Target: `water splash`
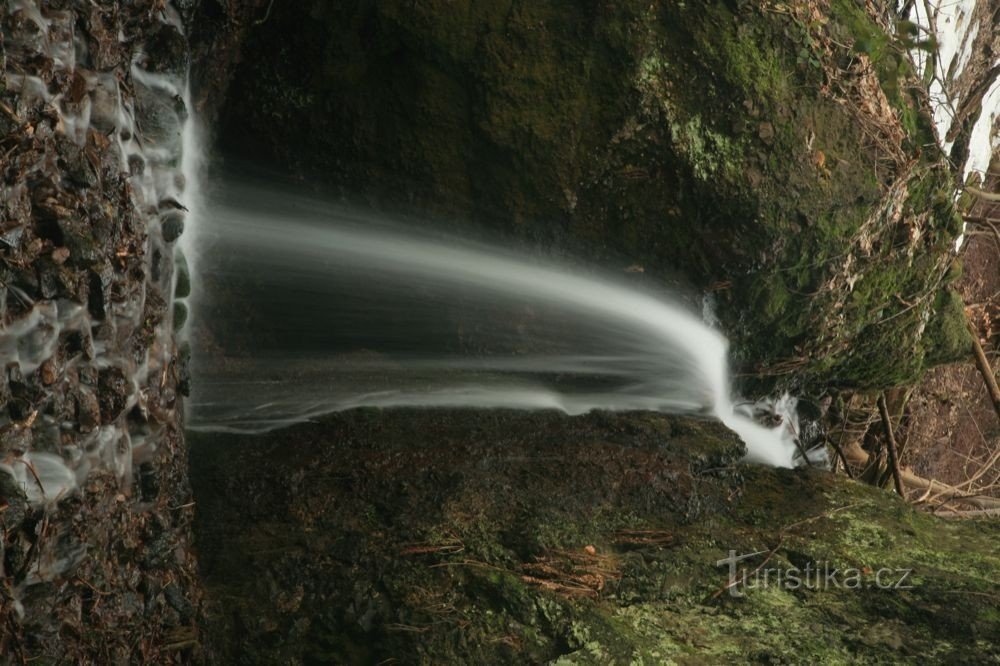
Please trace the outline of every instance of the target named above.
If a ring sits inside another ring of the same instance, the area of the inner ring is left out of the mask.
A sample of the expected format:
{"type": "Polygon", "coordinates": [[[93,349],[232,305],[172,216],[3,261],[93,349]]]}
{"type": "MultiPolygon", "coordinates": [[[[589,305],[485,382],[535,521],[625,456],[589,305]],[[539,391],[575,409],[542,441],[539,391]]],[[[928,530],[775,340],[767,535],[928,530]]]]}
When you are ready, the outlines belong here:
{"type": "Polygon", "coordinates": [[[727,361],[728,341],[679,304],[612,279],[538,261],[490,247],[387,227],[383,220],[277,190],[229,183],[221,187],[209,205],[211,256],[222,258],[205,276],[219,293],[206,295],[202,320],[210,324],[243,316],[268,343],[249,342],[240,354],[211,352],[227,334],[213,334],[194,359],[195,379],[189,422],[192,429],[262,432],[334,411],[364,406],[399,406],[558,409],[574,415],[592,410],[652,410],[713,416],[738,433],[747,445],[749,461],[791,467],[796,450],[793,402],[780,426],[764,427],[733,403],[727,361]],[[478,352],[454,345],[448,354],[427,346],[455,328],[474,331],[478,352]]]}

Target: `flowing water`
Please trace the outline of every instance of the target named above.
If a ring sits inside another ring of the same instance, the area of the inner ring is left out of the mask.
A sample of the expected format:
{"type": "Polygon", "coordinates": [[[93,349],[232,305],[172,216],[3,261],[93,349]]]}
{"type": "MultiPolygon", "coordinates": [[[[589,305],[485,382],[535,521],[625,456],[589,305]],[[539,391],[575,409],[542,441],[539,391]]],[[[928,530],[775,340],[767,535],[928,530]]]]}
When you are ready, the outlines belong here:
{"type": "MultiPolygon", "coordinates": [[[[175,237],[166,228],[183,229],[185,206],[197,189],[196,175],[194,128],[186,110],[190,109],[186,71],[153,71],[155,59],[138,48],[127,67],[128,78],[113,70],[99,71],[85,35],[81,33],[74,10],[56,10],[34,0],[12,0],[7,10],[15,19],[5,41],[9,67],[2,74],[7,90],[17,92],[19,106],[42,105],[57,119],[54,130],[85,150],[100,135],[114,147],[120,172],[127,178],[133,211],[144,228],[143,281],[133,293],[108,299],[107,311],[97,318],[88,308],[64,299],[34,299],[12,284],[6,288],[27,309],[16,316],[6,307],[0,320],[0,364],[25,376],[36,371],[45,361],[56,358],[58,342],[71,334],[79,335],[87,352],[68,359],[63,372],[48,390],[68,394],[74,390],[69,376],[111,368],[120,373],[126,394],[121,416],[88,429],[59,421],[44,411],[22,422],[0,413],[0,429],[22,435],[34,445],[0,459],[0,471],[11,475],[33,504],[51,503],[74,492],[93,471],[111,470],[127,488],[135,467],[152,457],[165,434],[161,423],[150,420],[139,425],[127,421],[128,410],[149,408],[148,388],[167,372],[174,358],[174,328],[170,310],[154,328],[148,350],[137,356],[122,342],[142,326],[148,298],[170,299],[175,283],[174,260],[184,264],[183,254],[174,252],[175,237]],[[50,85],[33,70],[59,72],[59,80],[78,80],[78,89],[74,95],[50,85]]],[[[0,196],[16,201],[29,186],[23,181],[0,187],[0,196]]],[[[168,6],[156,19],[183,32],[180,16],[168,6]]],[[[5,231],[4,246],[15,247],[21,230],[5,231]]],[[[25,170],[45,175],[52,167],[43,160],[25,170]]]]}
{"type": "MultiPolygon", "coordinates": [[[[661,293],[648,293],[620,280],[514,255],[498,249],[414,232],[412,220],[404,230],[387,226],[383,220],[294,195],[286,189],[228,181],[218,188],[206,214],[207,252],[199,313],[225,328],[195,338],[195,384],[190,423],[194,429],[260,432],[307,420],[327,412],[363,406],[433,406],[530,409],[551,408],[575,414],[594,409],[644,409],[715,416],[746,441],[749,459],[783,467],[792,464],[798,427],[792,398],[749,404],[733,400],[727,364],[727,343],[709,312],[700,319],[661,293]],[[754,419],[766,411],[782,425],[765,428],[754,419]]],[[[929,30],[928,9],[935,15],[939,68],[948,74],[930,84],[936,124],[944,149],[953,109],[943,86],[952,85],[968,62],[979,27],[976,0],[948,2],[915,3],[912,19],[929,30]]],[[[985,171],[992,151],[991,131],[1000,102],[999,81],[987,92],[964,173],[985,171]]],[[[918,67],[926,66],[924,53],[914,51],[918,67]]]]}
{"type": "Polygon", "coordinates": [[[796,450],[794,400],[782,402],[783,423],[771,428],[757,424],[746,407],[737,410],[732,399],[725,337],[677,303],[613,279],[484,246],[412,229],[426,227],[411,220],[403,230],[376,216],[354,212],[275,188],[231,180],[224,182],[207,203],[202,294],[200,318],[214,330],[195,335],[194,390],[190,404],[190,428],[258,433],[346,408],[397,406],[555,409],[574,415],[596,409],[700,413],[721,420],[747,443],[749,461],[791,467],[796,450]]]}
{"type": "MultiPolygon", "coordinates": [[[[4,73],[6,87],[27,102],[49,104],[59,119],[58,131],[80,144],[92,128],[111,136],[130,177],[135,208],[149,230],[147,257],[174,257],[177,270],[149,270],[142,298],[117,303],[102,329],[79,304],[61,301],[33,302],[24,317],[0,322],[0,362],[32,373],[51,355],[58,336],[76,330],[93,345],[96,367],[120,367],[130,386],[126,411],[144,404],[143,388],[171,362],[174,321],[168,316],[157,328],[150,353],[136,361],[109,342],[138,326],[147,289],[175,295],[175,312],[181,319],[191,306],[201,315],[201,332],[193,338],[196,394],[190,405],[193,428],[258,432],[306,420],[330,411],[361,406],[437,406],[553,408],[576,414],[592,409],[649,409],[710,415],[727,424],[747,442],[751,459],[777,465],[791,465],[795,435],[794,400],[735,406],[726,369],[726,339],[679,304],[614,279],[458,241],[388,227],[381,221],[290,194],[283,189],[223,183],[207,211],[201,211],[201,139],[191,118],[177,108],[191,109],[185,75],[150,72],[141,51],[129,69],[137,99],[127,101],[115,76],[89,69],[86,43],[76,33],[71,12],[40,9],[35,0],[12,0],[7,11],[21,14],[23,31],[7,38],[8,55],[23,53],[83,78],[86,95],[74,102],[52,92],[38,76],[12,69],[4,73]],[[781,427],[761,427],[752,417],[762,411],[783,414],[781,427]],[[175,254],[164,230],[186,223],[187,229],[175,254]],[[195,270],[204,277],[195,303],[187,294],[188,275],[195,270]],[[147,130],[142,142],[136,137],[138,124],[147,130]]],[[[133,468],[156,450],[160,432],[128,427],[122,420],[101,426],[72,446],[53,445],[61,454],[34,449],[0,461],[0,470],[13,476],[35,503],[51,502],[75,491],[94,469],[110,469],[128,486],[133,468]]],[[[913,19],[926,25],[925,7],[938,11],[939,58],[951,81],[968,61],[979,28],[974,2],[915,4],[913,19]]],[[[992,146],[991,131],[1000,103],[999,81],[986,94],[965,172],[986,170],[992,146]]],[[[950,115],[938,82],[931,86],[942,143],[950,115]]],[[[43,442],[59,429],[43,416],[27,424],[43,442]]],[[[182,28],[179,16],[169,5],[160,20],[182,28]]],[[[15,183],[4,196],[18,196],[25,183],[15,183]]],[[[0,427],[23,427],[2,416],[0,427]]]]}
{"type": "MultiPolygon", "coordinates": [[[[34,220],[43,219],[44,205],[57,205],[59,233],[42,236],[40,227],[21,214],[3,218],[0,247],[8,266],[29,258],[34,271],[70,260],[51,289],[5,277],[0,289],[0,362],[7,385],[30,395],[30,411],[15,409],[7,392],[0,415],[0,468],[6,492],[14,484],[32,505],[53,509],[60,500],[84,491],[91,476],[100,476],[105,486],[132,493],[133,473],[156,458],[157,450],[177,432],[176,396],[166,380],[175,365],[175,327],[170,306],[176,279],[173,265],[184,257],[173,250],[184,223],[185,202],[195,189],[184,177],[194,173],[186,66],[170,64],[144,48],[136,25],[100,38],[87,29],[103,24],[101,8],[28,0],[11,0],[1,11],[5,57],[0,59],[2,87],[16,95],[2,111],[18,123],[0,165],[16,165],[21,175],[0,181],[0,197],[11,211],[28,208],[34,220]],[[108,62],[102,44],[115,53],[129,54],[123,63],[108,62]],[[78,156],[86,164],[72,181],[69,163],[78,156]],[[74,285],[90,278],[85,298],[78,302],[74,285]],[[38,254],[43,246],[53,259],[48,263],[38,254]],[[108,248],[120,232],[123,245],[108,248]],[[74,237],[94,241],[76,244],[74,237]]],[[[16,585],[7,590],[19,615],[30,586],[60,579],[93,549],[83,541],[76,519],[44,522],[44,538],[33,543],[16,585]]],[[[181,16],[169,4],[149,17],[148,33],[184,35],[181,16]]],[[[16,545],[19,503],[8,493],[11,538],[16,545]]],[[[100,502],[100,492],[86,500],[100,502]]]]}

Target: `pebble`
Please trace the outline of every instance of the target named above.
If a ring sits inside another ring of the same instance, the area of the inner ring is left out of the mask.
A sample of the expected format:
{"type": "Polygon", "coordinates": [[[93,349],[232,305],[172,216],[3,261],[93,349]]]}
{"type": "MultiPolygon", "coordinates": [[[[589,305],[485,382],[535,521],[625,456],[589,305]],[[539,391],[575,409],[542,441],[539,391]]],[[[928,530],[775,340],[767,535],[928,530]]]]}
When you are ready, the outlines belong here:
{"type": "Polygon", "coordinates": [[[161,220],[161,229],[164,240],[169,243],[176,241],[180,237],[184,230],[184,213],[175,210],[162,215],[161,220]]]}
{"type": "Polygon", "coordinates": [[[65,247],[58,247],[52,251],[51,258],[56,264],[61,265],[66,262],[70,255],[70,250],[65,247]]]}
{"type": "Polygon", "coordinates": [[[129,382],[125,374],[120,368],[112,366],[99,371],[98,386],[101,424],[108,424],[114,421],[126,407],[128,396],[129,382]]]}
{"type": "Polygon", "coordinates": [[[42,381],[44,385],[49,386],[55,383],[58,378],[58,370],[57,365],[54,359],[51,358],[42,363],[40,369],[42,381]]]}

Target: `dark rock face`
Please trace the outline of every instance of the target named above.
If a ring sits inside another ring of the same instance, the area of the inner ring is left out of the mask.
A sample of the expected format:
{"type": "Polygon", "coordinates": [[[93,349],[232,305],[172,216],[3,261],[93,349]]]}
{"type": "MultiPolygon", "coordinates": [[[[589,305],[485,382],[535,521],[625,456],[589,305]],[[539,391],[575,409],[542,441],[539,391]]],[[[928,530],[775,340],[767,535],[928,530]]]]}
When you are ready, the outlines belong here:
{"type": "Polygon", "coordinates": [[[527,242],[563,248],[614,267],[642,266],[651,278],[673,269],[715,296],[725,330],[734,340],[740,370],[771,386],[791,374],[802,384],[874,387],[911,381],[928,365],[962,354],[964,347],[932,332],[953,329],[955,311],[938,292],[958,229],[950,195],[953,176],[934,143],[926,107],[903,53],[873,18],[851,0],[836,0],[823,10],[823,20],[767,11],[760,3],[538,2],[481,1],[280,3],[242,22],[250,32],[222,114],[222,142],[226,149],[321,179],[353,200],[491,225],[527,242]],[[938,317],[952,323],[924,326],[938,317]]]}
{"type": "Polygon", "coordinates": [[[191,513],[177,384],[179,371],[171,324],[172,252],[150,229],[157,223],[156,206],[161,193],[155,180],[172,169],[144,154],[151,147],[169,162],[177,160],[183,104],[171,89],[188,62],[185,40],[161,3],[8,2],[0,12],[0,311],[0,522],[3,528],[0,543],[0,661],[65,663],[177,662],[191,657],[200,598],[189,537],[191,513]],[[148,54],[134,67],[130,66],[138,52],[148,54]],[[152,257],[166,258],[155,272],[152,257]]]}

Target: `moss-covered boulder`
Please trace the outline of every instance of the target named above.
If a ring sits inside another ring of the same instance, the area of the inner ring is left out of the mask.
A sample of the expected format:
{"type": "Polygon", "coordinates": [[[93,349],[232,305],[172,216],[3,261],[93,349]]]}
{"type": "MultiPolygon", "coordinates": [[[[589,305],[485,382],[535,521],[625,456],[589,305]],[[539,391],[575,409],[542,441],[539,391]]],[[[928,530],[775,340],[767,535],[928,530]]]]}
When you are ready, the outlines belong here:
{"type": "Polygon", "coordinates": [[[566,416],[550,413],[375,410],[348,413],[265,437],[195,436],[192,447],[200,558],[213,612],[206,640],[219,663],[542,663],[575,664],[756,663],[994,663],[1000,651],[1000,562],[997,523],[950,522],[916,512],[891,494],[819,471],[769,469],[735,464],[743,449],[736,437],[716,424],[647,414],[566,416]],[[745,555],[732,586],[727,560],[732,552],[745,555]]]}
{"type": "Polygon", "coordinates": [[[265,157],[336,186],[350,198],[495,227],[543,245],[555,245],[617,269],[639,263],[650,276],[678,270],[699,288],[715,290],[723,324],[736,343],[741,370],[770,381],[794,371],[800,381],[872,388],[913,380],[928,363],[954,358],[954,350],[923,334],[930,320],[955,317],[955,308],[939,308],[938,290],[959,225],[951,200],[952,175],[934,141],[927,107],[904,50],[856,0],[773,5],[759,2],[597,2],[481,0],[352,0],[280,4],[252,31],[223,116],[223,144],[256,158],[265,157]]]}

